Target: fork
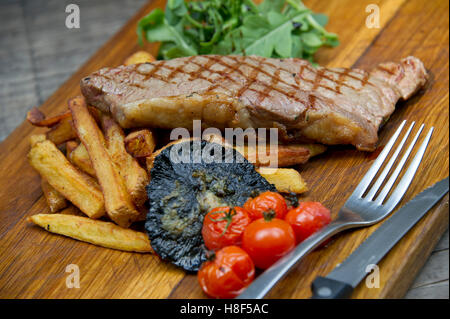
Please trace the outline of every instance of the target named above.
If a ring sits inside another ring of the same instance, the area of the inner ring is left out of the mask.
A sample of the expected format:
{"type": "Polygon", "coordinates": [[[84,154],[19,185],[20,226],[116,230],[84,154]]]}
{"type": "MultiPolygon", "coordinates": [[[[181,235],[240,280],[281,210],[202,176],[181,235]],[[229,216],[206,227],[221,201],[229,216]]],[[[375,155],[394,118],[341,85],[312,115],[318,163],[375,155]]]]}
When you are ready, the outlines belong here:
{"type": "Polygon", "coordinates": [[[343,206],[340,210],[336,219],[301,243],[292,251],[280,259],[257,278],[244,292],[239,295],[236,299],[262,299],[276,283],[280,280],[307,254],[317,247],[328,238],[342,231],[352,228],[369,226],[379,222],[390,214],[404,196],[419,166],[431,137],[434,128],[431,127],[403,176],[388,198],[388,195],[401,172],[419,137],[425,125],[422,124],[389,178],[377,196],[376,195],[392,168],[415,124],[413,121],[398,146],[380,174],[369,190],[369,187],[388,156],[405,125],[406,119],[401,124],[343,206]]]}

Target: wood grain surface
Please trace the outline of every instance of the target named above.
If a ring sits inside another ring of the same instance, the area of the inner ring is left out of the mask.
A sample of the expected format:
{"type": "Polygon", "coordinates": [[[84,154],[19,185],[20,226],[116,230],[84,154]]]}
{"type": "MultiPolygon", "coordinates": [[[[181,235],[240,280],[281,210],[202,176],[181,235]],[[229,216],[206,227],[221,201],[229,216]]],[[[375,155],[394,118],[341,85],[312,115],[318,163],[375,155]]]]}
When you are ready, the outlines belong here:
{"type": "MultiPolygon", "coordinates": [[[[48,211],[40,187],[39,176],[25,160],[29,149],[28,136],[42,130],[22,122],[0,146],[0,212],[2,219],[0,226],[0,298],[205,298],[193,275],[189,275],[152,255],[120,252],[95,246],[52,234],[29,224],[26,220],[27,216],[48,211]],[[74,263],[80,267],[80,288],[66,288],[66,266],[74,263]]],[[[329,30],[339,34],[342,45],[333,49],[323,49],[317,55],[317,61],[324,66],[342,66],[369,69],[381,61],[394,61],[411,54],[421,59],[432,75],[426,88],[410,100],[398,103],[396,111],[380,133],[380,146],[385,143],[402,120],[414,121],[435,127],[435,132],[419,170],[401,205],[428,186],[447,176],[449,171],[448,156],[448,112],[449,60],[448,1],[395,0],[379,1],[357,1],[345,0],[327,1],[311,0],[304,3],[314,10],[330,16],[329,30]],[[369,29],[365,26],[367,4],[379,4],[381,17],[381,28],[369,29]]],[[[379,288],[368,289],[363,283],[353,294],[353,298],[398,298],[404,295],[440,237],[448,226],[448,195],[431,210],[379,264],[381,284],[379,288]]],[[[373,156],[347,147],[332,147],[325,154],[298,168],[311,189],[303,198],[321,201],[336,213],[373,161],[373,156]]],[[[310,254],[270,293],[269,298],[305,298],[310,296],[309,283],[318,275],[325,275],[341,262],[366,238],[379,226],[347,232],[338,236],[328,246],[310,254]]],[[[122,63],[125,58],[137,50],[135,28],[138,19],[155,7],[162,7],[165,1],[157,0],[149,3],[43,104],[40,109],[47,114],[55,114],[65,109],[68,98],[79,94],[79,79],[103,66],[114,66],[122,63]]],[[[154,53],[155,47],[147,46],[154,53]]]]}

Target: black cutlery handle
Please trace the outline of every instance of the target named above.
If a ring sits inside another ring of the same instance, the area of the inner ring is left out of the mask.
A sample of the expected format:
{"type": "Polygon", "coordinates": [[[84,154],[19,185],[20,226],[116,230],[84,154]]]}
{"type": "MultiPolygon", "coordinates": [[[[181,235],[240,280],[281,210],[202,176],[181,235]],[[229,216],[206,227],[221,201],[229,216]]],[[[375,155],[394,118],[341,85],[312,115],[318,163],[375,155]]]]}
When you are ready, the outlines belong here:
{"type": "Polygon", "coordinates": [[[317,277],[312,284],[312,290],[313,294],[312,299],[344,299],[349,297],[353,290],[352,286],[346,283],[324,277],[317,277]]]}

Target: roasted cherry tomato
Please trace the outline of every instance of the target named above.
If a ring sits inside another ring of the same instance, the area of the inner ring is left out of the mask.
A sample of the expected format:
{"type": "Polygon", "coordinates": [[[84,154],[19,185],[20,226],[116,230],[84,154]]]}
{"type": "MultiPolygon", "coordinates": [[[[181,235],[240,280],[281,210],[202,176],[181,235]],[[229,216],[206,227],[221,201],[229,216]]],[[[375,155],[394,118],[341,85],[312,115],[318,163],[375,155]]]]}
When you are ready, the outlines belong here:
{"type": "Polygon", "coordinates": [[[242,242],[242,248],[249,254],[257,268],[265,269],[269,267],[281,257],[287,253],[295,247],[295,235],[291,226],[282,219],[274,218],[275,213],[264,213],[265,217],[252,222],[244,231],[242,242]]]}
{"type": "Polygon", "coordinates": [[[251,219],[254,220],[261,218],[263,218],[263,213],[267,213],[272,211],[276,213],[276,218],[283,219],[287,212],[287,205],[285,199],[279,193],[267,191],[252,199],[249,199],[244,205],[244,209],[246,209],[251,219]]]}
{"type": "Polygon", "coordinates": [[[205,244],[206,247],[211,250],[215,250],[232,245],[241,245],[243,230],[252,222],[246,211],[240,207],[219,207],[213,209],[205,216],[203,224],[202,233],[205,244]]]}
{"type": "Polygon", "coordinates": [[[296,237],[296,243],[300,243],[308,237],[326,225],[330,223],[331,217],[330,210],[325,207],[319,202],[301,202],[299,206],[289,211],[284,219],[292,226],[296,237]]]}
{"type": "Polygon", "coordinates": [[[254,279],[255,269],[253,262],[247,253],[237,246],[227,246],[216,252],[213,260],[203,263],[198,273],[198,280],[203,291],[211,297],[220,298],[233,298],[240,294],[252,281],[254,279]]]}

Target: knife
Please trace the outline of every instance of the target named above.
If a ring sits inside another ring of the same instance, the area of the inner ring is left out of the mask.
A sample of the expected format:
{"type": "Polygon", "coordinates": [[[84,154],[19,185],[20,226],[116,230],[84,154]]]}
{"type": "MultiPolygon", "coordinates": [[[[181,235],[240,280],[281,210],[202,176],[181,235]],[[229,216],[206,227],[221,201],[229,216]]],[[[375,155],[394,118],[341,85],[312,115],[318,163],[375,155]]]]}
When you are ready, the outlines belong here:
{"type": "Polygon", "coordinates": [[[449,190],[449,176],[430,187],[420,193],[396,212],[395,214],[384,223],[355,250],[348,258],[325,277],[318,277],[312,282],[313,299],[331,299],[348,298],[354,289],[367,275],[366,268],[369,265],[377,264],[395,245],[449,190]]]}

